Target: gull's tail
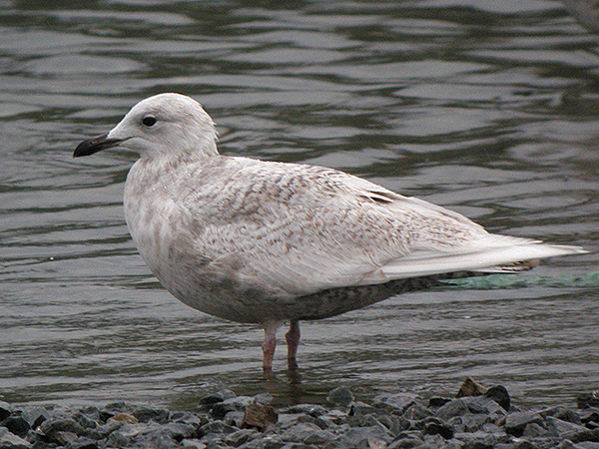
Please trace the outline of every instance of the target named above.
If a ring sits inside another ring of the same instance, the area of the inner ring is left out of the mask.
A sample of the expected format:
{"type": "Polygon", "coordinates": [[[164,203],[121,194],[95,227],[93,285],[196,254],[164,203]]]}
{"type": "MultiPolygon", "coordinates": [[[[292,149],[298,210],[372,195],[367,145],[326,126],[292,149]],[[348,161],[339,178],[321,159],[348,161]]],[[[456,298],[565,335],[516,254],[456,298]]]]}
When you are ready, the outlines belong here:
{"type": "Polygon", "coordinates": [[[466,247],[418,250],[405,257],[390,262],[381,268],[383,274],[390,279],[398,279],[457,272],[512,273],[530,269],[537,265],[540,259],[577,254],[584,254],[588,252],[581,247],[575,246],[546,244],[539,241],[489,234],[487,239],[472,242],[466,247]]]}

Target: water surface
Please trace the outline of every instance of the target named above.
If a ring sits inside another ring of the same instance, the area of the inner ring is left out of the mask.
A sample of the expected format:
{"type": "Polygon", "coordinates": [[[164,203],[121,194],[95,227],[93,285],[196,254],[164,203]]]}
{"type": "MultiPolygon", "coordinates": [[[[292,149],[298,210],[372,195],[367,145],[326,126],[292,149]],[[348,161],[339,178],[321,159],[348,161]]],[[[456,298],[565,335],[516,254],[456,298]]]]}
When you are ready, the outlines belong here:
{"type": "Polygon", "coordinates": [[[436,0],[391,2],[295,2],[291,8],[278,2],[68,1],[27,1],[0,1],[0,242],[0,336],[0,400],[23,403],[149,400],[181,408],[193,408],[199,396],[224,387],[243,395],[271,391],[277,403],[323,401],[327,391],[341,382],[363,399],[391,390],[441,394],[454,392],[467,374],[486,384],[505,384],[517,404],[572,402],[576,393],[599,388],[599,278],[597,254],[550,260],[530,273],[473,280],[434,290],[397,296],[373,306],[330,319],[303,324],[299,375],[287,372],[283,347],[275,356],[276,379],[266,381],[261,374],[261,328],[221,321],[185,307],[161,288],[137,254],[124,223],[121,201],[125,176],[136,155],[112,150],[74,161],[70,154],[81,139],[109,130],[134,103],[149,95],[172,90],[197,98],[217,122],[222,153],[324,165],[342,169],[408,195],[415,195],[468,215],[493,231],[597,249],[599,196],[599,38],[579,26],[557,1],[436,0]]]}

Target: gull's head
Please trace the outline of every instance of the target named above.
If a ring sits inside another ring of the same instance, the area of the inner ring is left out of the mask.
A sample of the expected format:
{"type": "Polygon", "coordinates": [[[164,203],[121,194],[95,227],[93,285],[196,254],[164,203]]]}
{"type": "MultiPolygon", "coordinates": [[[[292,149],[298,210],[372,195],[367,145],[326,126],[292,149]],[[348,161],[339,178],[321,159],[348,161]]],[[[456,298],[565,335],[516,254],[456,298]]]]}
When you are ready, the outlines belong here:
{"type": "Polygon", "coordinates": [[[171,155],[175,157],[190,156],[209,156],[218,154],[216,147],[216,131],[214,123],[199,103],[189,97],[174,93],[163,93],[145,99],[136,104],[110,132],[84,141],[79,144],[74,153],[74,157],[86,156],[107,148],[120,147],[132,150],[144,157],[150,158],[171,155]]]}

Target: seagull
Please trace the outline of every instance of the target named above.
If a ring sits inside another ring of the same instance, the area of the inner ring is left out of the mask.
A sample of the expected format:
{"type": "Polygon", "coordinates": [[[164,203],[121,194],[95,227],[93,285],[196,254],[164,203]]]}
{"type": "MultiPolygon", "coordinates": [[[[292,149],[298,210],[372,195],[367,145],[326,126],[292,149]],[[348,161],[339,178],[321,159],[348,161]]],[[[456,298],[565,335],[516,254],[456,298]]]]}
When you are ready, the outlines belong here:
{"type": "Polygon", "coordinates": [[[513,273],[531,268],[544,258],[586,253],[581,247],[547,244],[537,240],[493,234],[462,215],[417,198],[404,196],[361,178],[334,169],[303,164],[274,162],[218,154],[216,124],[197,101],[181,94],[163,93],[139,101],[110,132],[79,143],[72,157],[87,156],[109,148],[124,148],[140,154],[128,173],[124,190],[124,209],[127,226],[141,256],[164,287],[186,305],[224,320],[260,324],[264,329],[263,372],[271,372],[278,328],[288,321],[290,330],[286,333],[288,368],[297,369],[296,355],[300,338],[299,321],[322,319],[367,306],[402,292],[420,288],[429,280],[494,273],[513,273]]]}

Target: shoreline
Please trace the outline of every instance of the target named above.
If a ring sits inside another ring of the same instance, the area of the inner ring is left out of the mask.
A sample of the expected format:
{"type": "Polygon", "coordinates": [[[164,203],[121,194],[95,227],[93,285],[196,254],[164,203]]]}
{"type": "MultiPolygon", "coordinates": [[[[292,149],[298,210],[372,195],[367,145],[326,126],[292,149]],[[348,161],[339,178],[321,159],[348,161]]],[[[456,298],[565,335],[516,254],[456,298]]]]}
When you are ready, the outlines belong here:
{"type": "Polygon", "coordinates": [[[100,406],[69,407],[15,406],[0,401],[0,449],[36,449],[55,448],[78,449],[130,448],[245,449],[396,449],[400,448],[507,449],[559,448],[564,449],[599,449],[599,390],[577,396],[576,406],[560,405],[523,410],[513,403],[505,386],[497,385],[486,389],[468,377],[454,398],[441,396],[427,398],[411,393],[382,394],[367,402],[360,401],[344,386],[329,391],[327,405],[303,404],[275,408],[270,405],[273,399],[267,392],[252,396],[239,396],[229,390],[207,395],[198,401],[196,412],[180,411],[131,402],[115,402],[100,406]]]}

